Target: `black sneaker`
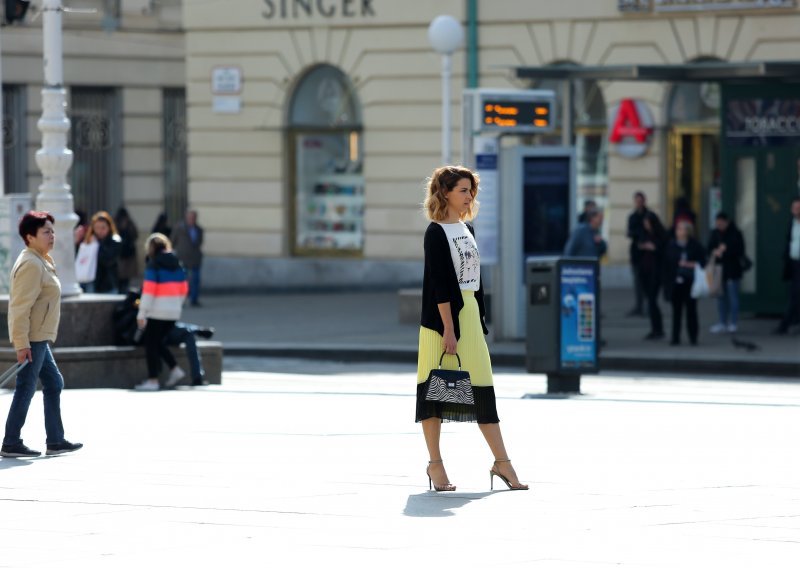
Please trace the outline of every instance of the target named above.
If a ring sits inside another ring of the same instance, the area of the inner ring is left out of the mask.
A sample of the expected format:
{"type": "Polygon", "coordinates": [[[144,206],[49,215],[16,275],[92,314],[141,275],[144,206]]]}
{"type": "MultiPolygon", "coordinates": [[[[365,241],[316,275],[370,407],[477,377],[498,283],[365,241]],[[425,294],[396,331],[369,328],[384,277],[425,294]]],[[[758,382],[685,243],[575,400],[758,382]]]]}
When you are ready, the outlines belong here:
{"type": "Polygon", "coordinates": [[[196,387],[203,386],[207,386],[210,384],[205,379],[201,378],[199,379],[195,379],[191,382],[191,386],[196,387]]]}
{"type": "Polygon", "coordinates": [[[212,326],[207,328],[201,328],[195,332],[196,335],[205,339],[211,339],[216,331],[212,326]]]}
{"type": "Polygon", "coordinates": [[[22,443],[12,445],[2,445],[2,449],[0,449],[0,456],[9,458],[30,457],[37,457],[41,455],[41,452],[29,448],[22,443]]]}
{"type": "Polygon", "coordinates": [[[54,444],[47,444],[46,455],[59,455],[65,453],[77,451],[83,447],[83,443],[71,443],[65,440],[61,442],[54,444]]]}

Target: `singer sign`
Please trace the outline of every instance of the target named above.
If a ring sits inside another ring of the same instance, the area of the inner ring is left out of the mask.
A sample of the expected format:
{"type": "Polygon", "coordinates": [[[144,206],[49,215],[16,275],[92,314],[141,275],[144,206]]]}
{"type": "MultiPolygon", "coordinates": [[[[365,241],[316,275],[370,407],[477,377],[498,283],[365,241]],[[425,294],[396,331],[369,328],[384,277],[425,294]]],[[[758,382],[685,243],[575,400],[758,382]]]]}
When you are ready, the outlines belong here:
{"type": "Polygon", "coordinates": [[[634,99],[622,99],[611,114],[612,119],[610,128],[609,141],[620,156],[628,158],[637,158],[646,154],[650,146],[654,129],[654,120],[646,104],[642,101],[634,99]]]}

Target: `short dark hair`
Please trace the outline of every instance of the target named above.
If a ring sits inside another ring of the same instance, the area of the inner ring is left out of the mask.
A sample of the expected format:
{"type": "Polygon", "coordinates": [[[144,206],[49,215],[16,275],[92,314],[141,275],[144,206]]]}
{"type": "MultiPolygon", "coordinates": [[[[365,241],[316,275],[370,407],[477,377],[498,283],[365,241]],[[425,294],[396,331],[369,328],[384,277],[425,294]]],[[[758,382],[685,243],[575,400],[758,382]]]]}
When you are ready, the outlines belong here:
{"type": "Polygon", "coordinates": [[[794,197],[791,203],[793,204],[797,202],[800,202],[800,196],[794,197]]]}
{"type": "Polygon", "coordinates": [[[19,234],[27,247],[28,243],[27,236],[35,237],[37,234],[39,229],[45,226],[46,222],[56,223],[54,218],[48,211],[30,211],[21,218],[19,225],[19,234]]]}
{"type": "Polygon", "coordinates": [[[646,201],[646,195],[641,191],[636,191],[634,194],[635,199],[636,197],[641,198],[641,199],[646,201]]]}
{"type": "Polygon", "coordinates": [[[718,212],[715,218],[715,219],[719,220],[720,219],[727,221],[729,221],[729,217],[725,212],[721,211],[719,212],[718,212]]]}

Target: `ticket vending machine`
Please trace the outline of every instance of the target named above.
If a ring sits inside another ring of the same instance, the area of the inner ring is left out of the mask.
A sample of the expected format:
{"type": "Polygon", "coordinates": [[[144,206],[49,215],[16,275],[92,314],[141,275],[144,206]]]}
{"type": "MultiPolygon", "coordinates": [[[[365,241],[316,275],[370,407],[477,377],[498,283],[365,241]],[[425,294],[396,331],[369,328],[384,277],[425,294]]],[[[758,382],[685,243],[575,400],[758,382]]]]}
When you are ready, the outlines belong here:
{"type": "Polygon", "coordinates": [[[499,274],[497,279],[499,311],[495,312],[498,337],[505,339],[522,339],[526,337],[526,260],[535,257],[549,257],[561,255],[571,230],[576,222],[575,207],[575,169],[574,148],[513,146],[501,151],[500,169],[501,175],[500,205],[501,217],[499,274]]]}

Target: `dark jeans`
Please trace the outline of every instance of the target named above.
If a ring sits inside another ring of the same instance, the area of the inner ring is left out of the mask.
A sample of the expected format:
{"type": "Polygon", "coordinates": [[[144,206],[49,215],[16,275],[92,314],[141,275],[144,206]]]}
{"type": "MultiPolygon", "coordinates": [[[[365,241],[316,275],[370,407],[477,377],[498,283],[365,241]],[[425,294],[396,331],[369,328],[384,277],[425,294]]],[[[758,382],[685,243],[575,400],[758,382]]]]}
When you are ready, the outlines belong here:
{"type": "Polygon", "coordinates": [[[193,305],[197,304],[199,300],[200,278],[201,267],[199,265],[196,267],[187,269],[187,275],[189,287],[189,299],[191,304],[193,305]]]}
{"type": "Polygon", "coordinates": [[[658,302],[658,297],[661,283],[661,279],[656,271],[640,268],[639,272],[640,282],[640,286],[644,293],[647,299],[648,313],[650,319],[651,329],[651,333],[663,334],[663,323],[662,314],[658,302]]]}
{"type": "Polygon", "coordinates": [[[643,285],[641,278],[642,269],[640,264],[631,263],[631,269],[634,283],[635,301],[634,310],[637,312],[643,312],[643,307],[644,299],[646,296],[646,289],[643,285]]]}
{"type": "Polygon", "coordinates": [[[779,327],[781,330],[786,331],[792,325],[800,322],[800,261],[790,261],[790,279],[789,302],[788,308],[783,317],[779,327]]]}
{"type": "Polygon", "coordinates": [[[148,371],[148,378],[158,378],[161,372],[161,358],[165,361],[170,369],[174,368],[177,363],[174,357],[167,346],[167,336],[174,327],[175,321],[168,320],[148,319],[144,336],[144,341],[148,371]]]}
{"type": "Polygon", "coordinates": [[[32,361],[16,376],[16,387],[6,423],[3,445],[14,445],[22,443],[21,432],[25,422],[31,401],[35,393],[37,385],[37,378],[41,380],[44,404],[44,413],[47,444],[56,444],[64,441],[64,432],[60,409],[60,394],[64,385],[63,378],[55,362],[48,341],[31,342],[32,361]]]}
{"type": "Polygon", "coordinates": [[[202,381],[205,373],[202,364],[201,358],[197,347],[195,333],[201,328],[198,326],[181,322],[176,322],[174,328],[166,335],[166,344],[178,347],[181,343],[185,344],[185,348],[190,367],[190,374],[193,381],[197,382],[202,381]]]}
{"type": "Polygon", "coordinates": [[[672,292],[671,300],[672,306],[672,342],[680,342],[680,332],[682,317],[682,313],[685,307],[687,314],[687,329],[689,338],[692,343],[697,343],[699,325],[697,311],[697,300],[691,297],[691,282],[675,283],[672,292]]]}

